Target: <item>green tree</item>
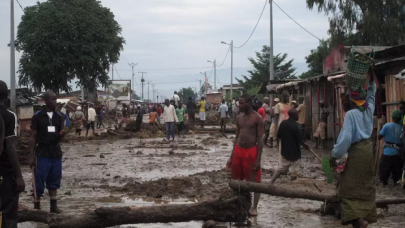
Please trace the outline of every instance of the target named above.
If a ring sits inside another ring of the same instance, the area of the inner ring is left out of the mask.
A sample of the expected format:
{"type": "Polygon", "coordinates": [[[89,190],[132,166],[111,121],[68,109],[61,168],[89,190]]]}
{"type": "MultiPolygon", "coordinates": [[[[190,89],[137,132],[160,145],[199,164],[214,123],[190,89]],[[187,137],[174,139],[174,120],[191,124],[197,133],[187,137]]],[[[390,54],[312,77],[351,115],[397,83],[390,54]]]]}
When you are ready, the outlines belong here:
{"type": "MultiPolygon", "coordinates": [[[[269,81],[270,75],[269,71],[270,55],[270,50],[269,46],[264,45],[261,52],[256,52],[256,59],[250,57],[248,59],[251,63],[254,69],[247,72],[251,75],[246,76],[242,75],[242,79],[236,79],[243,87],[244,92],[259,90],[258,88],[263,84],[263,82],[269,81]]],[[[275,55],[273,59],[274,63],[275,75],[275,80],[296,79],[295,72],[296,68],[292,67],[293,59],[287,61],[288,53],[275,55]]]]}
{"type": "Polygon", "coordinates": [[[307,7],[310,9],[317,8],[319,12],[323,12],[330,17],[330,28],[328,32],[331,36],[333,46],[342,43],[350,45],[396,45],[404,41],[405,33],[405,1],[401,0],[307,0],[307,7]]]}
{"type": "Polygon", "coordinates": [[[200,90],[203,94],[207,92],[208,90],[212,90],[213,89],[211,83],[210,85],[207,81],[207,83],[205,83],[201,86],[200,90]]]}
{"type": "Polygon", "coordinates": [[[107,83],[110,63],[114,63],[118,61],[125,40],[121,35],[121,26],[115,21],[113,13],[109,9],[102,6],[98,0],[49,0],[26,8],[18,29],[16,44],[16,50],[23,51],[19,67],[19,85],[27,85],[32,84],[35,89],[51,89],[57,93],[61,91],[72,91],[68,83],[77,78],[77,84],[91,90],[107,83]]]}
{"type": "Polygon", "coordinates": [[[193,89],[190,87],[186,88],[183,88],[178,91],[178,95],[179,95],[181,101],[186,102],[187,102],[189,97],[195,97],[195,95],[193,89]]]}
{"type": "Polygon", "coordinates": [[[309,55],[305,57],[309,70],[308,71],[301,74],[299,78],[304,79],[312,77],[323,74],[323,62],[325,58],[329,55],[331,50],[330,41],[328,40],[321,40],[317,49],[312,49],[310,55],[309,55]]]}

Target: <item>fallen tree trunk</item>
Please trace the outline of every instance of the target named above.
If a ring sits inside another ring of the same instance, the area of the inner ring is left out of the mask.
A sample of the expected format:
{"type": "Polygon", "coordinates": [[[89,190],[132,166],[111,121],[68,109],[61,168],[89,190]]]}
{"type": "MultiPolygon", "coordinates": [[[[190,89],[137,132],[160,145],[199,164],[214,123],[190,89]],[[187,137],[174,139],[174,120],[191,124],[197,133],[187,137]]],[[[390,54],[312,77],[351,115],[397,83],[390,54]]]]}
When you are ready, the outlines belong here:
{"type": "MultiPolygon", "coordinates": [[[[275,185],[262,183],[257,183],[235,180],[231,180],[229,183],[229,187],[235,190],[239,190],[249,192],[261,193],[270,195],[283,197],[290,198],[295,198],[312,200],[331,203],[338,203],[338,196],[334,194],[335,195],[321,194],[323,193],[304,191],[300,191],[292,189],[287,189],[279,187],[275,185]]],[[[375,200],[377,208],[385,208],[391,204],[405,204],[405,198],[400,198],[396,199],[379,199],[375,200]]]]}
{"type": "Polygon", "coordinates": [[[48,224],[52,228],[90,228],[109,227],[128,224],[152,223],[186,222],[195,220],[202,221],[213,220],[221,222],[235,222],[242,221],[247,218],[249,210],[251,206],[250,194],[244,194],[238,197],[234,195],[230,198],[193,204],[156,206],[144,207],[102,207],[86,214],[72,216],[60,214],[56,215],[41,211],[32,211],[26,210],[18,212],[18,221],[23,222],[30,221],[48,224]]]}
{"type": "Polygon", "coordinates": [[[312,200],[326,202],[324,201],[333,202],[338,200],[337,195],[328,195],[316,192],[303,191],[299,191],[292,189],[288,189],[282,188],[272,184],[257,183],[251,182],[242,181],[234,180],[229,181],[229,187],[235,190],[239,190],[239,189],[243,191],[261,193],[276,196],[291,198],[307,199],[312,200]]]}
{"type": "MultiPolygon", "coordinates": [[[[196,131],[198,133],[208,133],[221,132],[221,129],[219,128],[197,128],[196,131]]],[[[236,129],[232,128],[226,128],[225,131],[225,133],[235,133],[236,131],[236,129]]]]}

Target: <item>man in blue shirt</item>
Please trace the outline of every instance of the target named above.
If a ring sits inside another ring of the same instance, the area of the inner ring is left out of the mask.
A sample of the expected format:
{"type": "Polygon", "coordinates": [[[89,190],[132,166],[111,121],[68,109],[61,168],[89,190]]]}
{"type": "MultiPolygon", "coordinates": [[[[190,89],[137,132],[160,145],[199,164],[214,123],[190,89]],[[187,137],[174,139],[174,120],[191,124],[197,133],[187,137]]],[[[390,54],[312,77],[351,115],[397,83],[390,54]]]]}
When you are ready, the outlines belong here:
{"type": "Polygon", "coordinates": [[[388,180],[391,174],[393,179],[395,186],[401,177],[403,162],[400,152],[403,146],[402,133],[401,112],[395,109],[392,114],[393,122],[385,124],[381,130],[378,139],[380,140],[384,137],[384,153],[381,158],[379,169],[380,177],[380,181],[385,187],[388,183],[388,180]]]}

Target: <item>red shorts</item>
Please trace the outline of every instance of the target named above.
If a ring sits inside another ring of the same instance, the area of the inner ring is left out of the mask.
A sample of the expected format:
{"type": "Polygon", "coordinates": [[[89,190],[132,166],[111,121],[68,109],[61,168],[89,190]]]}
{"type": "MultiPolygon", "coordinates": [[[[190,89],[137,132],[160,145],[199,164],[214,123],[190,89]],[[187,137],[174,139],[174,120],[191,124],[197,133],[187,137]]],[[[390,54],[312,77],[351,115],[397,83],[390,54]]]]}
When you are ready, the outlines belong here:
{"type": "Polygon", "coordinates": [[[232,179],[243,180],[255,182],[261,182],[261,170],[257,171],[256,173],[252,172],[253,167],[255,160],[256,162],[257,154],[257,146],[250,148],[247,149],[239,147],[236,143],[235,148],[233,154],[231,169],[231,175],[232,179]]]}

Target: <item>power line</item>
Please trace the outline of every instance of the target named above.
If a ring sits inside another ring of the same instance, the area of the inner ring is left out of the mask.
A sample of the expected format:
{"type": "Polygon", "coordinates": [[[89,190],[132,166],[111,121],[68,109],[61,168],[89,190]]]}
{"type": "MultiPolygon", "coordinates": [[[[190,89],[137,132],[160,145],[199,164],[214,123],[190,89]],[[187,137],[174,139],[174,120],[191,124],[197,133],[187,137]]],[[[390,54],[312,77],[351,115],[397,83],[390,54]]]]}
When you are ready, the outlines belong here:
{"type": "Polygon", "coordinates": [[[224,59],[222,63],[218,66],[216,67],[221,67],[224,63],[225,62],[230,51],[231,47],[229,46],[228,50],[224,59]]]}
{"type": "Polygon", "coordinates": [[[267,5],[267,0],[265,0],[265,3],[263,9],[257,22],[252,32],[247,40],[242,45],[238,47],[234,46],[236,48],[240,48],[244,46],[246,44],[247,44],[250,39],[254,33],[261,19],[265,9],[267,5]]]}
{"type": "Polygon", "coordinates": [[[22,6],[19,1],[20,0],[16,0],[22,11],[25,13],[25,12],[22,6]]]}
{"type": "Polygon", "coordinates": [[[299,26],[308,33],[320,41],[322,40],[316,36],[312,33],[310,32],[305,28],[301,25],[289,15],[273,0],[273,3],[288,17],[299,26]]]}
{"type": "Polygon", "coordinates": [[[212,66],[210,73],[210,76],[209,74],[208,78],[209,80],[212,75],[213,69],[213,68],[212,66]]]}
{"type": "Polygon", "coordinates": [[[177,70],[182,70],[195,69],[212,68],[210,67],[191,67],[189,68],[176,68],[160,69],[143,69],[141,70],[150,71],[154,71],[169,70],[174,70],[172,71],[177,70]]]}
{"type": "Polygon", "coordinates": [[[127,61],[128,65],[129,63],[128,59],[124,56],[121,56],[127,61]]]}
{"type": "Polygon", "coordinates": [[[119,78],[122,80],[122,79],[119,74],[116,68],[115,63],[113,66],[115,69],[119,78]]]}
{"type": "Polygon", "coordinates": [[[179,82],[168,82],[154,83],[157,84],[174,84],[183,83],[196,82],[194,81],[183,81],[179,82]]]}

